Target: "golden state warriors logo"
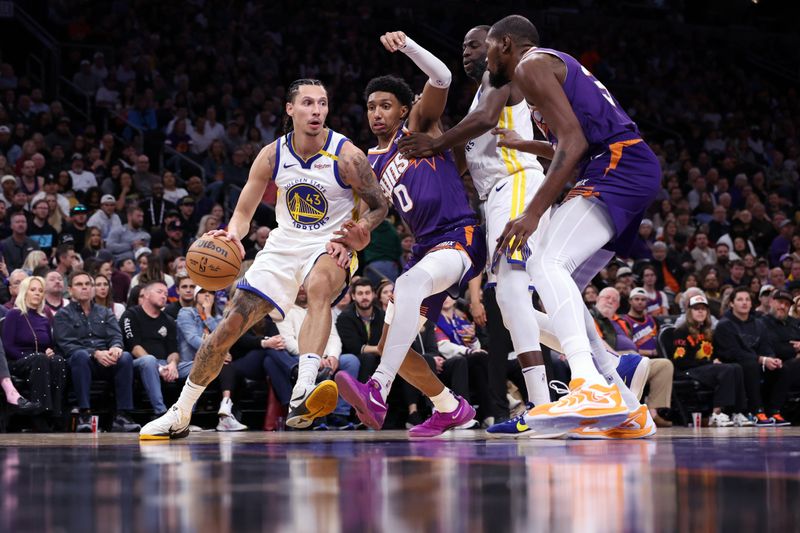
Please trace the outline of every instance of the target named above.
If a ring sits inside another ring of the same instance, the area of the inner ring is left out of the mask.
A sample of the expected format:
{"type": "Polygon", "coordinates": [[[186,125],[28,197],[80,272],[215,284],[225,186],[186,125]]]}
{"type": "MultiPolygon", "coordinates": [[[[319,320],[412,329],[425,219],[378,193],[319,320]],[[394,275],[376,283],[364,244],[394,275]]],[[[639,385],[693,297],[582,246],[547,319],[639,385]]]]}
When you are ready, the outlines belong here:
{"type": "Polygon", "coordinates": [[[323,192],[315,186],[308,183],[297,183],[289,188],[286,193],[286,200],[289,213],[295,223],[305,226],[311,226],[318,225],[325,220],[328,210],[328,203],[323,192]]]}

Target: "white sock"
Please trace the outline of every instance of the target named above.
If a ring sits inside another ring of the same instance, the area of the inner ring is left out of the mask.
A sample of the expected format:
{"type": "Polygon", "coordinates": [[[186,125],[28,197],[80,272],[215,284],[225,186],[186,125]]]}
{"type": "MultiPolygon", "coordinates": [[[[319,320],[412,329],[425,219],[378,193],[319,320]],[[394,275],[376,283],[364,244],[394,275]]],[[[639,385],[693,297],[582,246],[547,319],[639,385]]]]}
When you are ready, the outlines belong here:
{"type": "Polygon", "coordinates": [[[528,367],[522,368],[522,371],[528,393],[528,401],[536,406],[551,402],[550,398],[545,369],[544,365],[528,367]]]}
{"type": "Polygon", "coordinates": [[[176,404],[183,413],[192,413],[195,404],[205,389],[206,387],[192,383],[190,379],[187,379],[176,404]]]}
{"type": "Polygon", "coordinates": [[[442,392],[437,395],[430,397],[435,409],[441,413],[446,413],[454,411],[458,408],[459,402],[451,391],[445,387],[442,392]]]}
{"type": "Polygon", "coordinates": [[[307,386],[315,383],[321,361],[321,358],[318,354],[308,353],[300,356],[299,361],[297,385],[307,386]]]}
{"type": "Polygon", "coordinates": [[[638,409],[641,405],[637,398],[624,382],[616,371],[615,369],[609,373],[604,375],[609,385],[613,383],[616,384],[626,405],[627,408],[631,411],[638,409]]]}

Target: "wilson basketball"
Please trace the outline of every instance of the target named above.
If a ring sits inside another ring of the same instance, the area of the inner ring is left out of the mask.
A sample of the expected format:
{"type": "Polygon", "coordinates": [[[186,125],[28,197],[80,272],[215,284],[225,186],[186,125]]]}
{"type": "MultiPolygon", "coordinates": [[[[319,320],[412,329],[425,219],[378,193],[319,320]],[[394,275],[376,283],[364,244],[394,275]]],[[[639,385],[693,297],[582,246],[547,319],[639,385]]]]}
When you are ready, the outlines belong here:
{"type": "Polygon", "coordinates": [[[186,269],[191,279],[198,285],[208,290],[218,290],[226,288],[231,285],[238,276],[241,268],[242,260],[237,246],[232,242],[216,237],[204,237],[195,241],[191,246],[186,257],[186,269]]]}

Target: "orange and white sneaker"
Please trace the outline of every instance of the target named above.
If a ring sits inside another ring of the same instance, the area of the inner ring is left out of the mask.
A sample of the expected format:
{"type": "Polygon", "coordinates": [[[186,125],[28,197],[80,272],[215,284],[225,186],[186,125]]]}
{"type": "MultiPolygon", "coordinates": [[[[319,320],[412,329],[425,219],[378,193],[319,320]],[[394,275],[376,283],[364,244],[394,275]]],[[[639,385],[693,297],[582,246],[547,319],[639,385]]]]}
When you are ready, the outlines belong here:
{"type": "Polygon", "coordinates": [[[594,427],[581,427],[573,430],[568,434],[568,438],[573,439],[640,439],[649,437],[655,435],[656,431],[656,426],[646,405],[641,405],[638,409],[629,413],[625,421],[621,424],[613,428],[607,429],[602,429],[594,427]]]}
{"type": "Polygon", "coordinates": [[[537,406],[530,410],[525,417],[525,423],[536,432],[558,430],[569,431],[576,428],[589,426],[604,429],[613,428],[625,421],[628,416],[628,410],[616,385],[595,384],[591,385],[581,378],[575,378],[569,384],[569,393],[557,401],[537,406]]]}

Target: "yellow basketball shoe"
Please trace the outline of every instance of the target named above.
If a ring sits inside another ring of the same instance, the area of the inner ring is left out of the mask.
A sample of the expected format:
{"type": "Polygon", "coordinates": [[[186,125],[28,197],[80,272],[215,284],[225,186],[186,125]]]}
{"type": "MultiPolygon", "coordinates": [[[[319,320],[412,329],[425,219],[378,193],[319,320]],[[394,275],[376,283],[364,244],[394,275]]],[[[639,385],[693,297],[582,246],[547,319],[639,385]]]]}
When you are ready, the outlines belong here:
{"type": "Polygon", "coordinates": [[[568,434],[568,438],[573,439],[603,439],[607,440],[616,439],[642,439],[655,435],[656,431],[656,426],[646,405],[641,405],[638,409],[629,413],[625,421],[616,427],[608,429],[602,429],[594,427],[581,427],[573,430],[568,434]]]}
{"type": "Polygon", "coordinates": [[[581,427],[612,428],[624,422],[628,415],[628,410],[616,385],[588,384],[583,378],[577,378],[570,381],[568,394],[555,402],[539,405],[530,410],[525,417],[525,421],[533,430],[542,431],[563,430],[567,431],[581,427]]]}
{"type": "Polygon", "coordinates": [[[315,419],[328,415],[335,410],[338,400],[338,387],[333,380],[328,379],[306,389],[300,388],[296,385],[293,397],[290,402],[290,408],[285,425],[298,429],[309,428],[315,419]]]}

